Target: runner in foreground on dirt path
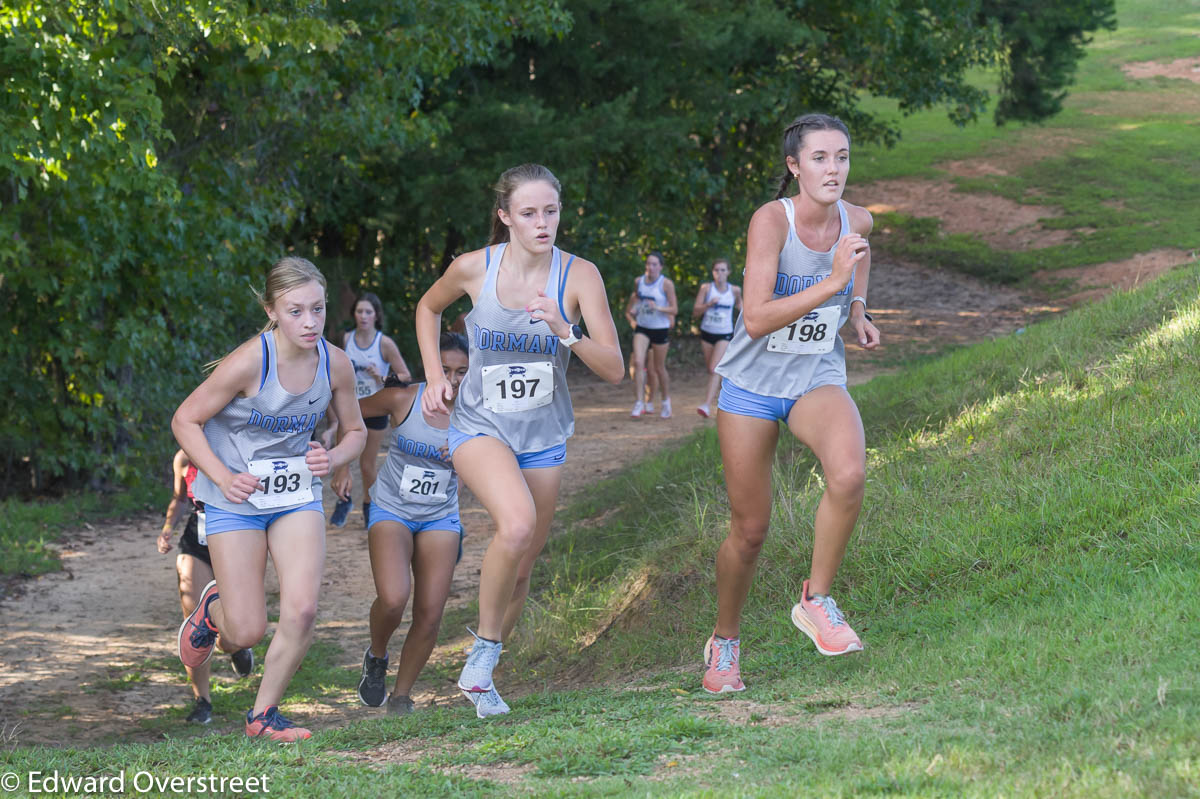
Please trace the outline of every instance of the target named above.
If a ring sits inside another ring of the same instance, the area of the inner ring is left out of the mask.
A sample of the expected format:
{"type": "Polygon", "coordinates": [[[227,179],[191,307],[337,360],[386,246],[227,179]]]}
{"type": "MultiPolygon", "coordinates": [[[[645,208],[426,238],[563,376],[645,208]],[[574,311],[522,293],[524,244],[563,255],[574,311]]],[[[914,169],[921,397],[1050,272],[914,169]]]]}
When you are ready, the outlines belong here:
{"type": "MultiPolygon", "coordinates": [[[[456,565],[461,556],[463,531],[459,516],[457,478],[449,463],[446,415],[424,412],[420,401],[426,382],[387,388],[358,401],[364,417],[386,414],[399,421],[390,435],[386,458],[375,487],[368,542],[372,571],[377,594],[369,613],[371,640],[364,657],[357,695],[366,706],[379,707],[386,702],[388,714],[408,714],[415,709],[409,693],[434,648],[456,565]],[[413,597],[412,621],[403,643],[394,690],[387,695],[388,642],[402,621],[410,593],[413,597]]],[[[447,331],[439,340],[442,375],[455,394],[468,369],[468,345],[464,335],[447,331]]],[[[331,484],[338,493],[348,493],[351,476],[348,466],[337,471],[331,484]]],[[[452,407],[453,395],[445,402],[452,407]]]]}
{"type": "Polygon", "coordinates": [[[641,418],[646,412],[646,405],[653,397],[643,400],[647,372],[653,374],[661,397],[661,418],[670,418],[672,414],[666,360],[669,344],[669,334],[678,308],[674,283],[663,275],[663,259],[659,252],[651,252],[645,260],[645,274],[636,278],[634,291],[629,298],[625,313],[634,332],[631,356],[635,397],[635,403],[630,414],[632,418],[641,418]]]}
{"type": "Polygon", "coordinates": [[[708,389],[704,403],[697,407],[697,414],[708,419],[712,414],[712,404],[716,398],[722,379],[715,371],[732,337],[735,311],[741,312],[742,298],[741,288],[729,283],[730,263],[724,257],[713,261],[711,272],[714,281],[704,283],[700,286],[693,309],[693,316],[702,316],[700,324],[700,335],[706,367],[710,377],[708,389]]]}
{"type": "Polygon", "coordinates": [[[864,209],[841,201],[849,169],[850,139],[846,125],[836,118],[814,114],[798,118],[784,130],[783,152],[786,169],[776,200],[758,208],[749,224],[744,282],[744,307],[731,342],[716,371],[724,378],[719,400],[718,431],[731,510],[730,532],[717,553],[718,616],[714,632],[704,647],[704,688],[714,694],[745,689],[740,676],[739,622],[771,516],[773,463],[781,420],[819,458],[827,485],[816,512],[811,570],[791,615],[793,623],[813,640],[821,654],[836,655],[862,650],[862,644],[829,594],[861,507],[865,480],[865,443],[860,414],[846,389],[844,345],[837,331],[848,321],[859,344],[868,350],[877,347],[880,335],[865,312],[871,254],[866,237],[872,229],[872,216],[864,209]]]}
{"type": "MultiPolygon", "coordinates": [[[[174,529],[185,509],[190,507],[191,511],[180,539],[176,566],[181,606],[184,618],[190,616],[197,604],[203,586],[212,581],[213,575],[208,548],[201,536],[204,532],[201,525],[205,515],[194,503],[192,487],[197,471],[183,450],[178,450],[173,457],[173,495],[167,509],[165,521],[156,541],[158,553],[167,554],[172,548],[171,541],[174,529]]],[[[212,708],[209,682],[211,670],[207,663],[186,670],[194,697],[194,705],[187,718],[189,722],[207,724],[212,720],[212,708]]],[[[254,655],[251,649],[245,648],[231,654],[233,671],[240,678],[248,676],[254,668],[254,655]]]]}
{"type": "MultiPolygon", "coordinates": [[[[354,307],[355,328],[344,333],[342,346],[354,366],[357,398],[361,399],[372,395],[382,389],[390,369],[404,384],[412,381],[411,374],[394,340],[383,334],[383,310],[381,301],[374,293],[364,292],[356,299],[354,307]]],[[[377,459],[381,444],[389,429],[387,415],[367,417],[363,419],[367,432],[367,441],[359,460],[363,492],[363,511],[364,527],[369,527],[368,516],[371,504],[370,492],[377,475],[377,459]]],[[[344,527],[352,505],[351,495],[341,493],[329,520],[330,526],[344,527]]]]}
{"type": "Polygon", "coordinates": [[[326,281],[308,260],[286,256],[270,268],[261,302],[270,320],[261,333],[223,358],[204,382],[178,407],[171,424],[176,437],[199,471],[192,492],[205,505],[207,538],[216,579],[206,586],[194,612],[182,624],[178,638],[181,661],[192,667],[206,663],[216,643],[226,653],[253,646],[263,638],[268,623],[264,582],[267,553],[274,562],[279,584],[279,621],[265,657],[264,672],[253,708],[246,714],[246,735],[290,742],[312,736],[279,713],[278,703],[311,643],[325,556],[325,537],[319,478],[359,457],[366,437],[356,400],[353,367],[345,353],[324,341],[326,281]],[[309,437],[331,402],[343,427],[341,443],[328,451],[309,437]]]}
{"type": "Polygon", "coordinates": [[[623,377],[624,365],[602,278],[594,263],[560,251],[554,244],[561,214],[560,183],[545,166],[528,163],[505,171],[497,183],[490,246],[459,256],[421,299],[416,310],[416,330],[428,383],[421,402],[426,412],[446,414],[454,389],[441,373],[438,346],[441,312],[465,293],[474,305],[467,319],[470,364],[450,416],[449,444],[455,470],[492,517],[496,532],[484,556],[480,578],[478,634],[457,685],[474,704],[480,718],[509,710],[493,687],[492,673],[506,639],[517,621],[527,596],[531,569],[548,536],[560,486],[566,439],[574,433],[574,417],[565,372],[572,350],[595,374],[616,385],[623,377]],[[577,321],[582,317],[589,329],[586,337],[577,321]]]}

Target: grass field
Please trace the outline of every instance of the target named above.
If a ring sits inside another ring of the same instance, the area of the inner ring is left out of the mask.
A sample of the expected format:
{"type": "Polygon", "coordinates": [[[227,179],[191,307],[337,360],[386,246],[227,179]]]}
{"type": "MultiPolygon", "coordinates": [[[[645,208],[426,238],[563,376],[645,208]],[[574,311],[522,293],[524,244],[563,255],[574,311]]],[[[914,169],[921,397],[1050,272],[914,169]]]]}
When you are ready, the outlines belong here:
{"type": "MultiPolygon", "coordinates": [[[[811,550],[811,522],[822,480],[810,453],[783,440],[777,467],[773,524],[743,624],[745,694],[714,698],[700,690],[700,650],[716,615],[711,561],[729,523],[716,438],[709,430],[585,492],[566,512],[533,581],[541,587],[503,663],[499,685],[520,684],[511,715],[484,724],[463,704],[396,719],[375,716],[293,747],[258,746],[237,735],[197,736],[174,716],[145,722],[164,737],[157,744],[86,749],[0,748],[0,772],[57,771],[65,775],[264,776],[272,794],[288,796],[625,796],[1200,797],[1200,687],[1196,675],[1200,625],[1200,266],[1193,263],[1143,287],[1003,337],[918,363],[854,389],[868,435],[868,484],[864,512],[835,592],[866,645],[866,652],[842,658],[821,658],[787,619],[811,550]]],[[[1018,156],[1048,131],[1074,142],[1006,176],[956,181],[961,189],[1063,207],[1058,223],[1093,231],[1052,252],[996,253],[970,237],[948,237],[913,220],[895,219],[907,255],[1004,279],[1023,280],[1034,270],[1116,259],[1159,246],[1195,249],[1195,112],[1180,111],[1200,90],[1170,80],[1131,81],[1118,68],[1124,61],[1191,56],[1200,30],[1200,1],[1171,3],[1121,2],[1119,31],[1097,37],[1064,115],[1037,129],[954,128],[932,113],[905,122],[905,141],[892,152],[856,154],[856,179],[940,176],[942,160],[1018,156]]],[[[355,675],[325,667],[328,653],[316,646],[293,684],[285,710],[302,718],[306,699],[350,689],[355,675]]],[[[252,683],[222,687],[218,707],[245,706],[252,683]]],[[[118,692],[137,672],[87,688],[118,692]]],[[[144,673],[175,667],[147,662],[144,673]]]]}

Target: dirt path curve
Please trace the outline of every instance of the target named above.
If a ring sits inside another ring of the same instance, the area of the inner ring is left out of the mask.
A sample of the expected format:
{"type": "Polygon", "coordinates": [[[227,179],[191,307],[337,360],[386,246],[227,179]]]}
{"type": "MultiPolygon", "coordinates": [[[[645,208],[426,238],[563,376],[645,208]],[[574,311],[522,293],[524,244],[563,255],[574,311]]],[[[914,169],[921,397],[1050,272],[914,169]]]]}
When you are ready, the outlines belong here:
{"type": "MultiPolygon", "coordinates": [[[[78,747],[101,743],[142,741],[197,732],[184,723],[180,709],[192,701],[182,668],[171,662],[179,616],[173,553],[159,556],[153,543],[163,516],[155,513],[100,527],[77,530],[62,537],[63,570],[25,582],[17,593],[0,604],[0,741],[78,747]]],[[[959,275],[936,272],[881,259],[872,270],[872,305],[887,348],[869,356],[850,346],[851,382],[860,382],[887,368],[889,354],[912,354],[1009,332],[1048,309],[1010,290],[995,288],[959,275]]],[[[562,498],[710,422],[694,413],[707,383],[694,349],[673,371],[674,418],[630,421],[631,390],[627,381],[616,388],[581,373],[571,381],[578,431],[569,444],[562,498]]],[[[319,730],[339,726],[374,712],[359,705],[352,691],[367,637],[366,615],[374,594],[361,518],[356,508],[346,528],[328,531],[326,567],[317,638],[338,645],[338,664],[349,675],[331,700],[291,708],[309,725],[319,730]]],[[[469,495],[463,502],[463,521],[468,533],[463,560],[456,571],[448,610],[467,607],[475,599],[480,562],[490,536],[490,520],[469,495]]],[[[446,676],[465,644],[462,631],[449,629],[413,693],[418,706],[460,700],[446,676]]],[[[225,732],[238,728],[233,710],[219,707],[210,731],[225,732]]],[[[214,680],[231,680],[226,658],[216,657],[214,680]]],[[[268,593],[278,600],[273,573],[269,570],[268,593]]],[[[402,639],[403,626],[394,639],[393,652],[402,639]]]]}

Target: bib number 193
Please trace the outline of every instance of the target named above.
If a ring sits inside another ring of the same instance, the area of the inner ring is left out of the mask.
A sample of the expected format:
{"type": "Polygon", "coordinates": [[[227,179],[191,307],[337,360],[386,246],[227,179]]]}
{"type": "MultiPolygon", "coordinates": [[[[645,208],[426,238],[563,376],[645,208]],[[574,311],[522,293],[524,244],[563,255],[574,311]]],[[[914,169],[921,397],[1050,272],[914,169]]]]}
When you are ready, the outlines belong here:
{"type": "Polygon", "coordinates": [[[255,460],[248,463],[247,470],[259,479],[259,489],[250,496],[248,501],[257,508],[262,509],[296,505],[313,501],[312,482],[313,475],[307,466],[304,456],[286,458],[255,460]]]}
{"type": "Polygon", "coordinates": [[[837,324],[841,312],[839,306],[830,306],[816,309],[797,321],[774,332],[768,337],[767,346],[768,351],[795,354],[822,354],[832,351],[837,331],[837,324]]]}

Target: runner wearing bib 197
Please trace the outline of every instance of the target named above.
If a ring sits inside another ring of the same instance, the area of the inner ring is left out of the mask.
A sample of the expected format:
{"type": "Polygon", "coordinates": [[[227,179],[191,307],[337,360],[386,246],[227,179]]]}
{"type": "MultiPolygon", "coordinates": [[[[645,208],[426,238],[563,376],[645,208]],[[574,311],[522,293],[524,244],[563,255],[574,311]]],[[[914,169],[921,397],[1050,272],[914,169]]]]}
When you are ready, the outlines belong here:
{"type": "Polygon", "coordinates": [[[631,413],[631,418],[641,418],[652,406],[652,395],[645,394],[645,382],[649,374],[651,386],[657,385],[661,396],[661,418],[670,418],[672,414],[669,392],[669,380],[666,368],[666,358],[669,347],[669,334],[679,307],[673,282],[662,275],[663,261],[661,253],[653,252],[646,257],[645,274],[636,279],[634,292],[627,303],[626,316],[634,330],[631,366],[635,397],[635,404],[631,413]]]}
{"type": "MultiPolygon", "coordinates": [[[[461,547],[463,532],[459,516],[457,481],[448,453],[446,416],[426,413],[419,400],[427,384],[420,383],[398,388],[387,388],[359,401],[364,416],[385,412],[401,422],[390,433],[386,458],[375,486],[368,540],[371,564],[377,595],[370,609],[370,643],[364,656],[357,694],[364,705],[379,707],[386,702],[389,714],[406,714],[414,711],[411,689],[433,650],[461,547]],[[403,643],[394,690],[387,695],[388,643],[401,622],[411,593],[413,597],[412,621],[403,643]]],[[[444,333],[439,342],[443,375],[455,391],[467,373],[469,347],[461,334],[444,333]]],[[[347,492],[350,486],[338,484],[342,473],[335,480],[334,489],[347,492]]]]}
{"type": "Polygon", "coordinates": [[[450,418],[449,444],[456,473],[489,512],[496,531],[484,558],[480,578],[478,635],[458,682],[481,718],[509,710],[493,686],[492,671],[525,603],[533,563],[546,541],[556,505],[566,441],[575,425],[564,376],[570,350],[598,375],[614,384],[620,381],[624,366],[601,275],[593,263],[561,252],[554,245],[561,209],[559,182],[545,166],[528,164],[505,171],[497,184],[491,246],[457,257],[417,304],[416,327],[428,384],[420,399],[425,412],[447,414],[453,386],[441,375],[438,346],[441,311],[466,293],[474,305],[465,322],[471,351],[469,368],[450,418]],[[588,325],[588,336],[573,322],[579,318],[588,325]]]}
{"type": "Polygon", "coordinates": [[[705,363],[710,375],[708,391],[704,403],[697,407],[697,413],[708,419],[712,413],[712,406],[723,379],[715,371],[732,337],[735,313],[740,312],[742,307],[742,295],[740,287],[728,283],[730,264],[725,258],[714,260],[712,267],[713,282],[701,284],[693,309],[693,316],[702,316],[700,324],[700,336],[705,363]]]}
{"type": "MultiPolygon", "coordinates": [[[[343,346],[355,369],[356,393],[359,399],[373,395],[381,389],[390,370],[404,383],[411,382],[411,374],[393,339],[383,334],[383,310],[381,301],[373,292],[363,292],[354,303],[355,328],[344,335],[343,346]]],[[[388,420],[386,415],[363,417],[367,431],[367,443],[359,459],[363,488],[363,507],[364,527],[368,526],[371,488],[377,476],[377,458],[382,441],[387,436],[388,420]]],[[[344,527],[353,502],[349,493],[340,496],[329,521],[333,527],[344,527]]]]}
{"type": "Polygon", "coordinates": [[[320,499],[321,477],[358,456],[365,441],[350,361],[341,350],[328,345],[320,335],[325,323],[325,280],[312,264],[303,258],[286,257],[271,267],[261,302],[270,320],[263,332],[222,359],[208,378],[182,403],[171,422],[174,435],[199,471],[192,492],[206,507],[206,536],[215,579],[206,586],[194,610],[180,628],[178,639],[181,661],[193,668],[208,661],[216,644],[227,653],[256,645],[266,632],[267,616],[264,582],[267,554],[271,555],[280,585],[279,620],[267,653],[263,677],[245,726],[247,736],[291,742],[311,735],[279,714],[277,705],[311,641],[324,561],[324,520],[320,499]],[[328,451],[309,438],[332,402],[342,423],[342,443],[328,451]]]}
{"type": "Polygon", "coordinates": [[[867,210],[840,201],[849,169],[849,134],[842,121],[821,114],[799,118],[785,130],[783,152],[787,169],[777,199],[757,209],[748,230],[743,309],[731,343],[716,371],[724,378],[719,400],[718,430],[731,511],[730,531],[717,554],[718,614],[714,632],[704,647],[704,689],[714,693],[744,690],[740,674],[740,618],[771,516],[772,468],[781,420],[821,463],[826,487],[816,513],[811,570],[790,617],[824,655],[839,655],[863,649],[829,592],[861,509],[865,479],[865,444],[861,418],[846,388],[844,349],[837,331],[848,319],[859,344],[869,349],[878,345],[879,334],[865,313],[870,260],[867,238],[873,223],[867,210]],[[786,196],[795,181],[795,195],[786,196]]]}

